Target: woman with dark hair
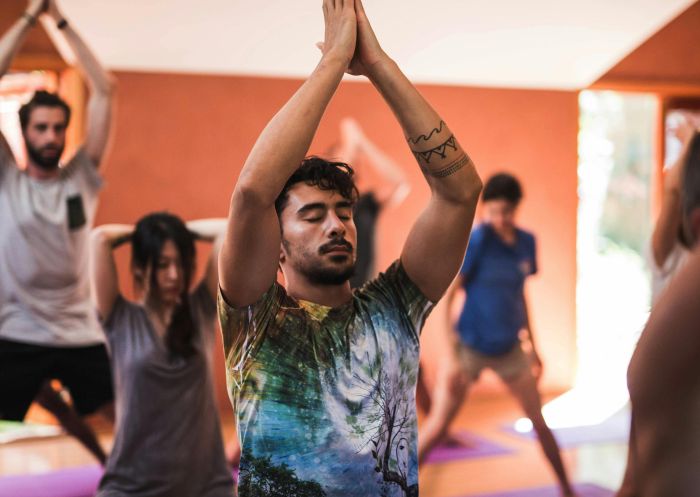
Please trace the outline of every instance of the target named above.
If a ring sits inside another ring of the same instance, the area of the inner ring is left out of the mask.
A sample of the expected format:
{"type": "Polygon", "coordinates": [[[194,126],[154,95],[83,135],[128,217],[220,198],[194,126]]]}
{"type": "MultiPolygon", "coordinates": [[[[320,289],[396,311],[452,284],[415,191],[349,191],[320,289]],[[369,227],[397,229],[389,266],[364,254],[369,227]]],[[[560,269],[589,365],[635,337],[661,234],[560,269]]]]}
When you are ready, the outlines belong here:
{"type": "Polygon", "coordinates": [[[225,220],[204,220],[185,223],[177,217],[165,212],[146,215],[135,225],[107,225],[96,228],[92,233],[90,270],[96,306],[109,341],[116,395],[116,431],[114,444],[98,492],[98,497],[135,496],[156,496],[229,497],[233,494],[232,476],[225,459],[211,373],[211,353],[214,342],[215,296],[218,288],[217,265],[219,243],[215,243],[203,279],[191,292],[195,265],[195,240],[214,241],[225,228],[225,220]],[[113,249],[126,242],[132,242],[131,270],[139,301],[129,302],[120,294],[113,249]]]}

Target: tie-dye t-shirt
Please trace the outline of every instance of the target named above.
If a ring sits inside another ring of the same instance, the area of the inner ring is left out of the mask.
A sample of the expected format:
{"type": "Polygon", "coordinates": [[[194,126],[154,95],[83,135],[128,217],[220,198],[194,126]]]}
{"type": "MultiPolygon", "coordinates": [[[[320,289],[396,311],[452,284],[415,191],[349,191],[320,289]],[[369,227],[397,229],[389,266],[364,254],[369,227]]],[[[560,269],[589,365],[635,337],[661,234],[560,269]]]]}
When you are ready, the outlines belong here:
{"type": "Polygon", "coordinates": [[[419,333],[433,304],[420,292],[397,261],[384,273],[355,292],[352,300],[342,307],[332,308],[291,298],[276,282],[256,304],[238,309],[230,307],[220,294],[219,309],[225,347],[229,393],[237,416],[242,452],[239,482],[239,497],[274,495],[289,497],[399,497],[418,496],[417,432],[415,391],[419,362],[419,333]]]}

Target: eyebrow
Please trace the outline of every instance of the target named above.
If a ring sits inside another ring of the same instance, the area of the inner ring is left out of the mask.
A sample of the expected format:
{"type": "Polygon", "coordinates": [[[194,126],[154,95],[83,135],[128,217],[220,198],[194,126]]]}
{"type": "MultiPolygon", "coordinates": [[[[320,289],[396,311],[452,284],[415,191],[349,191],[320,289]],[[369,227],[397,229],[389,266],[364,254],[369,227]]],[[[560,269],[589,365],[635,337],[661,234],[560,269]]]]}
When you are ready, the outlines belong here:
{"type": "MultiPolygon", "coordinates": [[[[302,215],[310,211],[317,210],[327,210],[327,204],[321,202],[317,202],[304,205],[296,212],[302,215]]],[[[341,200],[334,205],[334,208],[351,208],[354,204],[348,200],[341,200]]]]}

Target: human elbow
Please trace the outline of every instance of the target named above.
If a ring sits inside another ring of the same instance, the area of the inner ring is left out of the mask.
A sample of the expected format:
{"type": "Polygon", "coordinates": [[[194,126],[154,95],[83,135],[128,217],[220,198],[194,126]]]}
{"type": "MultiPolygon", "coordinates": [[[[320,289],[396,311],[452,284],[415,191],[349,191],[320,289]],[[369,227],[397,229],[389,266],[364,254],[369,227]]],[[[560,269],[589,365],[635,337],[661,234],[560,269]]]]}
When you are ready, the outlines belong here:
{"type": "Polygon", "coordinates": [[[478,174],[474,173],[468,177],[443,192],[442,195],[445,199],[451,203],[462,205],[472,205],[477,203],[483,187],[483,184],[478,174]]]}
{"type": "Polygon", "coordinates": [[[102,227],[96,227],[91,231],[90,236],[90,243],[93,248],[101,246],[108,245],[110,241],[109,242],[109,237],[107,231],[102,227]]]}
{"type": "Polygon", "coordinates": [[[231,209],[234,210],[245,208],[263,209],[274,205],[275,199],[268,193],[254,184],[246,181],[238,181],[232,196],[231,203],[231,209]]]}
{"type": "Polygon", "coordinates": [[[107,73],[105,77],[98,81],[94,83],[94,91],[106,97],[111,98],[114,96],[117,90],[117,80],[111,73],[107,73]]]}

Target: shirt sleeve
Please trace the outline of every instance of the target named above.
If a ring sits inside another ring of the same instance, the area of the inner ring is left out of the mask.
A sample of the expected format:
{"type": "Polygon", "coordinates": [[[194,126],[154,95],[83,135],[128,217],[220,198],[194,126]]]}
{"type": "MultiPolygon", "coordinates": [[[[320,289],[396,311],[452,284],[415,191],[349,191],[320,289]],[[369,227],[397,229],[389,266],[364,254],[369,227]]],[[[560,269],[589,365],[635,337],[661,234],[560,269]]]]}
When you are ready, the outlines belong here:
{"type": "Polygon", "coordinates": [[[281,286],[276,281],[264,295],[255,303],[244,307],[238,308],[228,305],[220,288],[218,296],[218,313],[222,332],[225,356],[228,370],[241,371],[259,348],[266,334],[267,330],[277,322],[286,294],[281,286]]]}
{"type": "Polygon", "coordinates": [[[120,294],[119,294],[116,299],[109,315],[105,318],[100,318],[101,324],[104,331],[107,336],[111,336],[115,331],[121,327],[120,323],[123,323],[128,316],[131,304],[120,294]]]}
{"type": "Polygon", "coordinates": [[[96,196],[102,188],[104,180],[98,170],[97,165],[94,161],[90,159],[84,149],[81,148],[67,164],[63,168],[64,174],[66,178],[72,178],[80,184],[80,190],[92,196],[96,196]]]}
{"type": "Polygon", "coordinates": [[[409,277],[400,261],[397,260],[383,273],[361,290],[369,298],[398,308],[403,311],[410,321],[415,331],[415,335],[419,336],[427,318],[435,304],[427,298],[409,277]]]}
{"type": "Polygon", "coordinates": [[[0,143],[0,186],[7,180],[7,177],[13,169],[16,170],[15,161],[14,157],[11,152],[4,146],[0,143]]]}

